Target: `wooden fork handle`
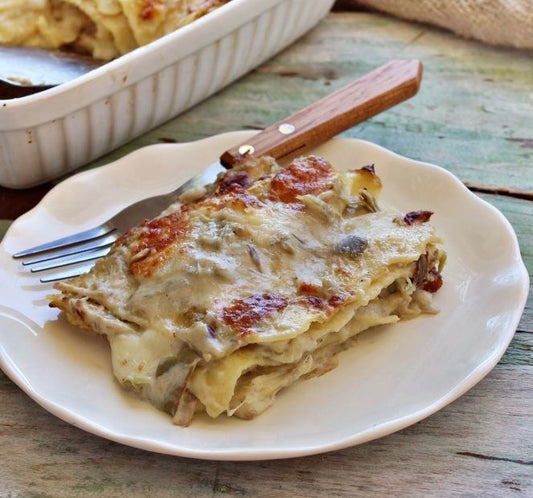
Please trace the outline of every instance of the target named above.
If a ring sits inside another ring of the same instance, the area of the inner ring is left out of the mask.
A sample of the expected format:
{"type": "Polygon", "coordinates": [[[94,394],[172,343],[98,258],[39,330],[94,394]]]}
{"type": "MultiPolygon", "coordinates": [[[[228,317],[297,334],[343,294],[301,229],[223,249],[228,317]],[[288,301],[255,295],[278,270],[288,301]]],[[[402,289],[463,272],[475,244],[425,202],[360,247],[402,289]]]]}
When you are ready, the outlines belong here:
{"type": "Polygon", "coordinates": [[[226,167],[230,167],[244,158],[248,153],[257,156],[268,155],[280,159],[324,142],[343,131],[415,95],[419,89],[422,76],[422,64],[416,60],[393,60],[283,120],[263,130],[246,142],[228,150],[222,154],[220,161],[226,167]]]}

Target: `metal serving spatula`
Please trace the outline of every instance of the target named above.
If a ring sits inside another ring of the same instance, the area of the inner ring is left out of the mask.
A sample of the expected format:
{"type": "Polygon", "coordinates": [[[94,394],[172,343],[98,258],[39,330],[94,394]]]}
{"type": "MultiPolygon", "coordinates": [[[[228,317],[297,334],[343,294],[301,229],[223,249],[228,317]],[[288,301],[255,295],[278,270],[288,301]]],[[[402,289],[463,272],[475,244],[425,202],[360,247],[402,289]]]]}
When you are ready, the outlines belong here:
{"type": "Polygon", "coordinates": [[[90,71],[100,66],[103,62],[83,55],[31,47],[7,46],[0,46],[0,99],[16,98],[36,93],[69,81],[90,71]]]}

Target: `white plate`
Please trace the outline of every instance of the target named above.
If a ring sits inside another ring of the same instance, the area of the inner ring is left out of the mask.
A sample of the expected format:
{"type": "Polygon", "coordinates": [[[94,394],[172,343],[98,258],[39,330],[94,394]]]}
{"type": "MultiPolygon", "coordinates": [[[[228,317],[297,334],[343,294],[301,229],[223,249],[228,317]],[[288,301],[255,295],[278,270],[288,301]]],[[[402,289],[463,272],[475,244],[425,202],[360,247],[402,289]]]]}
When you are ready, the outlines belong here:
{"type": "Polygon", "coordinates": [[[508,221],[494,208],[469,192],[457,179],[443,169],[403,158],[375,145],[354,139],[336,139],[315,150],[339,167],[350,168],[373,163],[384,184],[382,200],[403,210],[429,209],[435,212],[432,220],[445,241],[449,259],[444,272],[445,285],[435,297],[440,313],[362,334],[355,348],[341,355],[339,368],[321,377],[300,383],[282,393],[272,408],[254,420],[198,418],[188,429],[173,426],[169,417],[122,390],[113,380],[106,341],[79,331],[47,307],[46,297],[52,287],[38,284],[36,278],[22,271],[9,255],[25,247],[93,225],[137,197],[162,192],[182,182],[218,157],[219,153],[250,136],[250,132],[236,132],[188,144],[151,146],[140,150],[109,165],[73,176],[53,189],[36,208],[13,223],[0,247],[0,365],[6,374],[37,402],[65,421],[106,438],[143,449],[189,457],[232,460],[284,458],[335,450],[383,436],[423,419],[457,398],[484,377],[500,359],[513,335],[525,305],[529,278],[520,256],[516,237],[508,221]]]}

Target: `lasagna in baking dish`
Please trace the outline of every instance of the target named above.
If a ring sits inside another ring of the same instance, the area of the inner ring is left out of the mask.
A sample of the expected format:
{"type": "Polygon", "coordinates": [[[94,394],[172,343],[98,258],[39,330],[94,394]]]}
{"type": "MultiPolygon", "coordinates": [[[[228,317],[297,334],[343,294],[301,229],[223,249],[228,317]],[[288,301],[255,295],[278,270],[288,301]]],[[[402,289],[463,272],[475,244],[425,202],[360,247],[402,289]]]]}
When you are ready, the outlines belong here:
{"type": "Polygon", "coordinates": [[[170,414],[177,425],[187,426],[196,413],[203,412],[214,418],[224,414],[250,420],[272,405],[278,392],[300,380],[323,374],[336,366],[338,353],[349,347],[358,333],[378,325],[389,324],[432,311],[432,296],[442,285],[441,270],[445,257],[427,211],[399,212],[379,207],[377,199],[382,185],[372,166],[346,171],[335,170],[323,157],[299,157],[283,168],[270,158],[250,158],[219,176],[216,182],[198,194],[180,199],[157,218],[146,221],[119,237],[110,252],[86,274],[55,285],[59,292],[51,297],[51,306],[62,309],[72,323],[108,338],[114,375],[120,384],[170,414]]]}
{"type": "Polygon", "coordinates": [[[11,45],[32,46],[45,48],[68,49],[92,55],[96,59],[109,60],[150,42],[193,21],[231,0],[5,0],[0,3],[0,44],[11,45]]]}

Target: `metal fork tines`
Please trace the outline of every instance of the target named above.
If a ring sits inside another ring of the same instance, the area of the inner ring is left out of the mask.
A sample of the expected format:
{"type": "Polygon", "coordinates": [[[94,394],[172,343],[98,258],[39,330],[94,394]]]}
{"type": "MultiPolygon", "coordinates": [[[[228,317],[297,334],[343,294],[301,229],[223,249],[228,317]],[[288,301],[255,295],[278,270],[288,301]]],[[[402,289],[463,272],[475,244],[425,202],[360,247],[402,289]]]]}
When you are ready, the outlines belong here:
{"type": "Polygon", "coordinates": [[[45,272],[44,276],[40,278],[41,282],[49,282],[77,276],[88,269],[87,264],[83,268],[78,265],[81,263],[94,262],[108,253],[119,234],[114,226],[109,222],[95,228],[66,237],[38,246],[21,251],[12,256],[16,259],[21,259],[21,265],[32,273],[38,273],[45,272]],[[47,270],[54,270],[65,267],[72,267],[68,271],[60,273],[55,272],[51,273],[47,270]]]}
{"type": "MultiPolygon", "coordinates": [[[[22,261],[22,265],[29,268],[31,272],[38,272],[54,268],[61,267],[80,262],[93,260],[104,256],[108,251],[117,238],[116,230],[114,230],[105,236],[72,245],[67,245],[63,248],[54,249],[38,254],[31,258],[22,261]]],[[[14,257],[20,257],[18,254],[14,257]]]]}
{"type": "Polygon", "coordinates": [[[88,270],[96,260],[106,256],[115,240],[128,229],[138,224],[144,220],[156,217],[184,192],[194,188],[214,181],[217,174],[224,168],[216,162],[200,175],[191,179],[174,191],[170,193],[144,199],[125,208],[106,222],[91,229],[23,250],[13,254],[13,258],[22,260],[22,267],[33,273],[44,272],[40,282],[51,282],[76,276],[88,270]],[[68,270],[60,272],[54,271],[60,268],[68,270]]]}
{"type": "MultiPolygon", "coordinates": [[[[15,253],[13,258],[22,260],[22,266],[32,273],[37,273],[87,262],[94,261],[106,255],[109,251],[111,246],[118,236],[115,225],[110,221],[94,228],[65,237],[15,253]]],[[[49,274],[42,277],[40,282],[49,282],[77,276],[82,272],[81,268],[75,267],[66,272],[49,274]]]]}

